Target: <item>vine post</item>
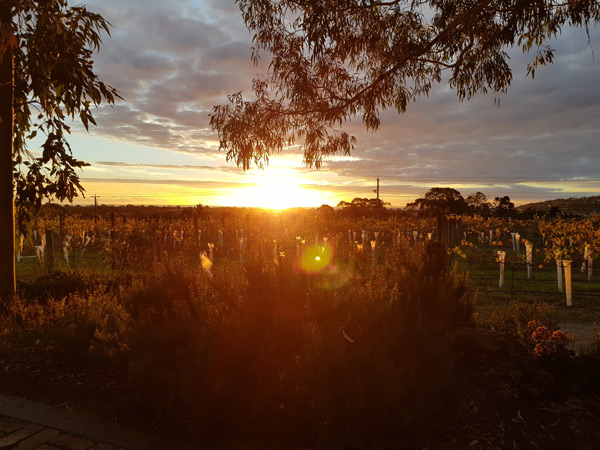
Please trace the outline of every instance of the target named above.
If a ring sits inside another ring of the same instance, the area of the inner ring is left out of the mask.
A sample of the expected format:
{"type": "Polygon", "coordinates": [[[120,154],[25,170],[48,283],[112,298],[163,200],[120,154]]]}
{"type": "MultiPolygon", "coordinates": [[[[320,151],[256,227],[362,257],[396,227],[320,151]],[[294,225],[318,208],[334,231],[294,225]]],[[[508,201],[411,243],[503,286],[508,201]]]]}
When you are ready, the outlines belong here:
{"type": "Polygon", "coordinates": [[[503,288],[504,286],[505,259],[506,253],[505,251],[498,251],[498,259],[500,266],[499,288],[503,288]]]}
{"type": "Polygon", "coordinates": [[[566,305],[570,308],[573,304],[572,301],[572,297],[571,274],[571,265],[572,261],[568,260],[562,260],[562,264],[564,268],[565,278],[566,301],[566,305]]]}
{"type": "Polygon", "coordinates": [[[528,280],[532,278],[533,252],[533,245],[530,241],[526,240],[525,243],[526,251],[527,273],[528,280]]]}

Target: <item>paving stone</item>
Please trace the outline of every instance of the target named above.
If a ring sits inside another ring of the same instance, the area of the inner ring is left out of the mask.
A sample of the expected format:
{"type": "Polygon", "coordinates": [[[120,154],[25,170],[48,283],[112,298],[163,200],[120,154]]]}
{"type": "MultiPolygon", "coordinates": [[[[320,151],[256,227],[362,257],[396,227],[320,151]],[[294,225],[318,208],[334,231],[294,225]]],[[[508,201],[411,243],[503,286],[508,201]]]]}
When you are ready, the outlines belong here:
{"type": "Polygon", "coordinates": [[[95,442],[91,440],[84,437],[67,433],[59,436],[53,439],[48,443],[51,445],[55,445],[59,447],[68,449],[69,450],[87,450],[91,448],[95,443],[95,442]]]}
{"type": "Polygon", "coordinates": [[[36,449],[41,445],[46,443],[60,435],[60,431],[54,429],[46,428],[41,431],[18,443],[18,445],[14,447],[14,450],[32,450],[36,449]]]}
{"type": "Polygon", "coordinates": [[[28,423],[23,421],[6,416],[0,415],[0,433],[10,433],[20,428],[24,427],[28,423]]]}
{"type": "Polygon", "coordinates": [[[28,424],[23,427],[8,434],[0,439],[0,449],[7,448],[17,443],[42,430],[41,426],[30,424],[28,424]]]}

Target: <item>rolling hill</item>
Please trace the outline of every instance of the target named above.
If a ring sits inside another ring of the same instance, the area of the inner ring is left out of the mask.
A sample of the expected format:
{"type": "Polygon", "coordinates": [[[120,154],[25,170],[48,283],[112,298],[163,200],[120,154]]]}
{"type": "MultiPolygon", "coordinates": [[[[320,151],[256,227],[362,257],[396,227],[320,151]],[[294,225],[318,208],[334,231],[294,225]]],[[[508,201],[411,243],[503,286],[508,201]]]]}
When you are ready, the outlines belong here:
{"type": "Polygon", "coordinates": [[[560,208],[561,213],[566,214],[581,215],[600,214],[600,196],[589,196],[591,197],[571,198],[564,198],[532,203],[521,205],[515,209],[519,211],[524,211],[530,208],[539,211],[547,213],[554,207],[560,208]]]}

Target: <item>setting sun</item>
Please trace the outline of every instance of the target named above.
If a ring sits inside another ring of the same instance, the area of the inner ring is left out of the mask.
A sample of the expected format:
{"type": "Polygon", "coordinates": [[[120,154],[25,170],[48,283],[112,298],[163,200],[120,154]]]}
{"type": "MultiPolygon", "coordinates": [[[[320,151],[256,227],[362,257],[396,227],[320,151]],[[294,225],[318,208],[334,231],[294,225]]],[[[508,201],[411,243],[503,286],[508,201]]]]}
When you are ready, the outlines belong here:
{"type": "Polygon", "coordinates": [[[294,207],[313,207],[321,205],[329,200],[322,192],[306,188],[307,182],[291,171],[279,170],[278,172],[268,171],[258,171],[251,175],[246,187],[233,190],[223,200],[223,206],[234,206],[259,207],[278,210],[294,207]]]}

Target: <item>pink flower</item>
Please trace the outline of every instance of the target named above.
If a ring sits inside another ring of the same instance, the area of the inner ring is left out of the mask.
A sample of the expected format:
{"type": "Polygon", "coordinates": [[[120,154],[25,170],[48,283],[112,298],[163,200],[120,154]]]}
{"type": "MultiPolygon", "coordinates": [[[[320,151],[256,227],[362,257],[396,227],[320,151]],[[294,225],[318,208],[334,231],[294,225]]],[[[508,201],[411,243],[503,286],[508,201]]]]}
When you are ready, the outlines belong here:
{"type": "Polygon", "coordinates": [[[543,326],[540,326],[536,328],[536,329],[532,334],[532,338],[535,342],[539,342],[540,343],[549,340],[551,335],[550,331],[547,327],[543,326]]]}
{"type": "Polygon", "coordinates": [[[540,356],[549,355],[552,353],[553,349],[552,347],[546,344],[542,343],[538,343],[535,347],[533,351],[537,356],[540,356]]]}
{"type": "Polygon", "coordinates": [[[532,320],[528,322],[526,330],[527,334],[531,334],[530,335],[539,327],[543,325],[536,320],[532,320]]]}
{"type": "Polygon", "coordinates": [[[559,330],[557,330],[553,332],[551,336],[551,340],[555,342],[563,345],[567,343],[569,339],[568,338],[566,334],[559,330]]]}

